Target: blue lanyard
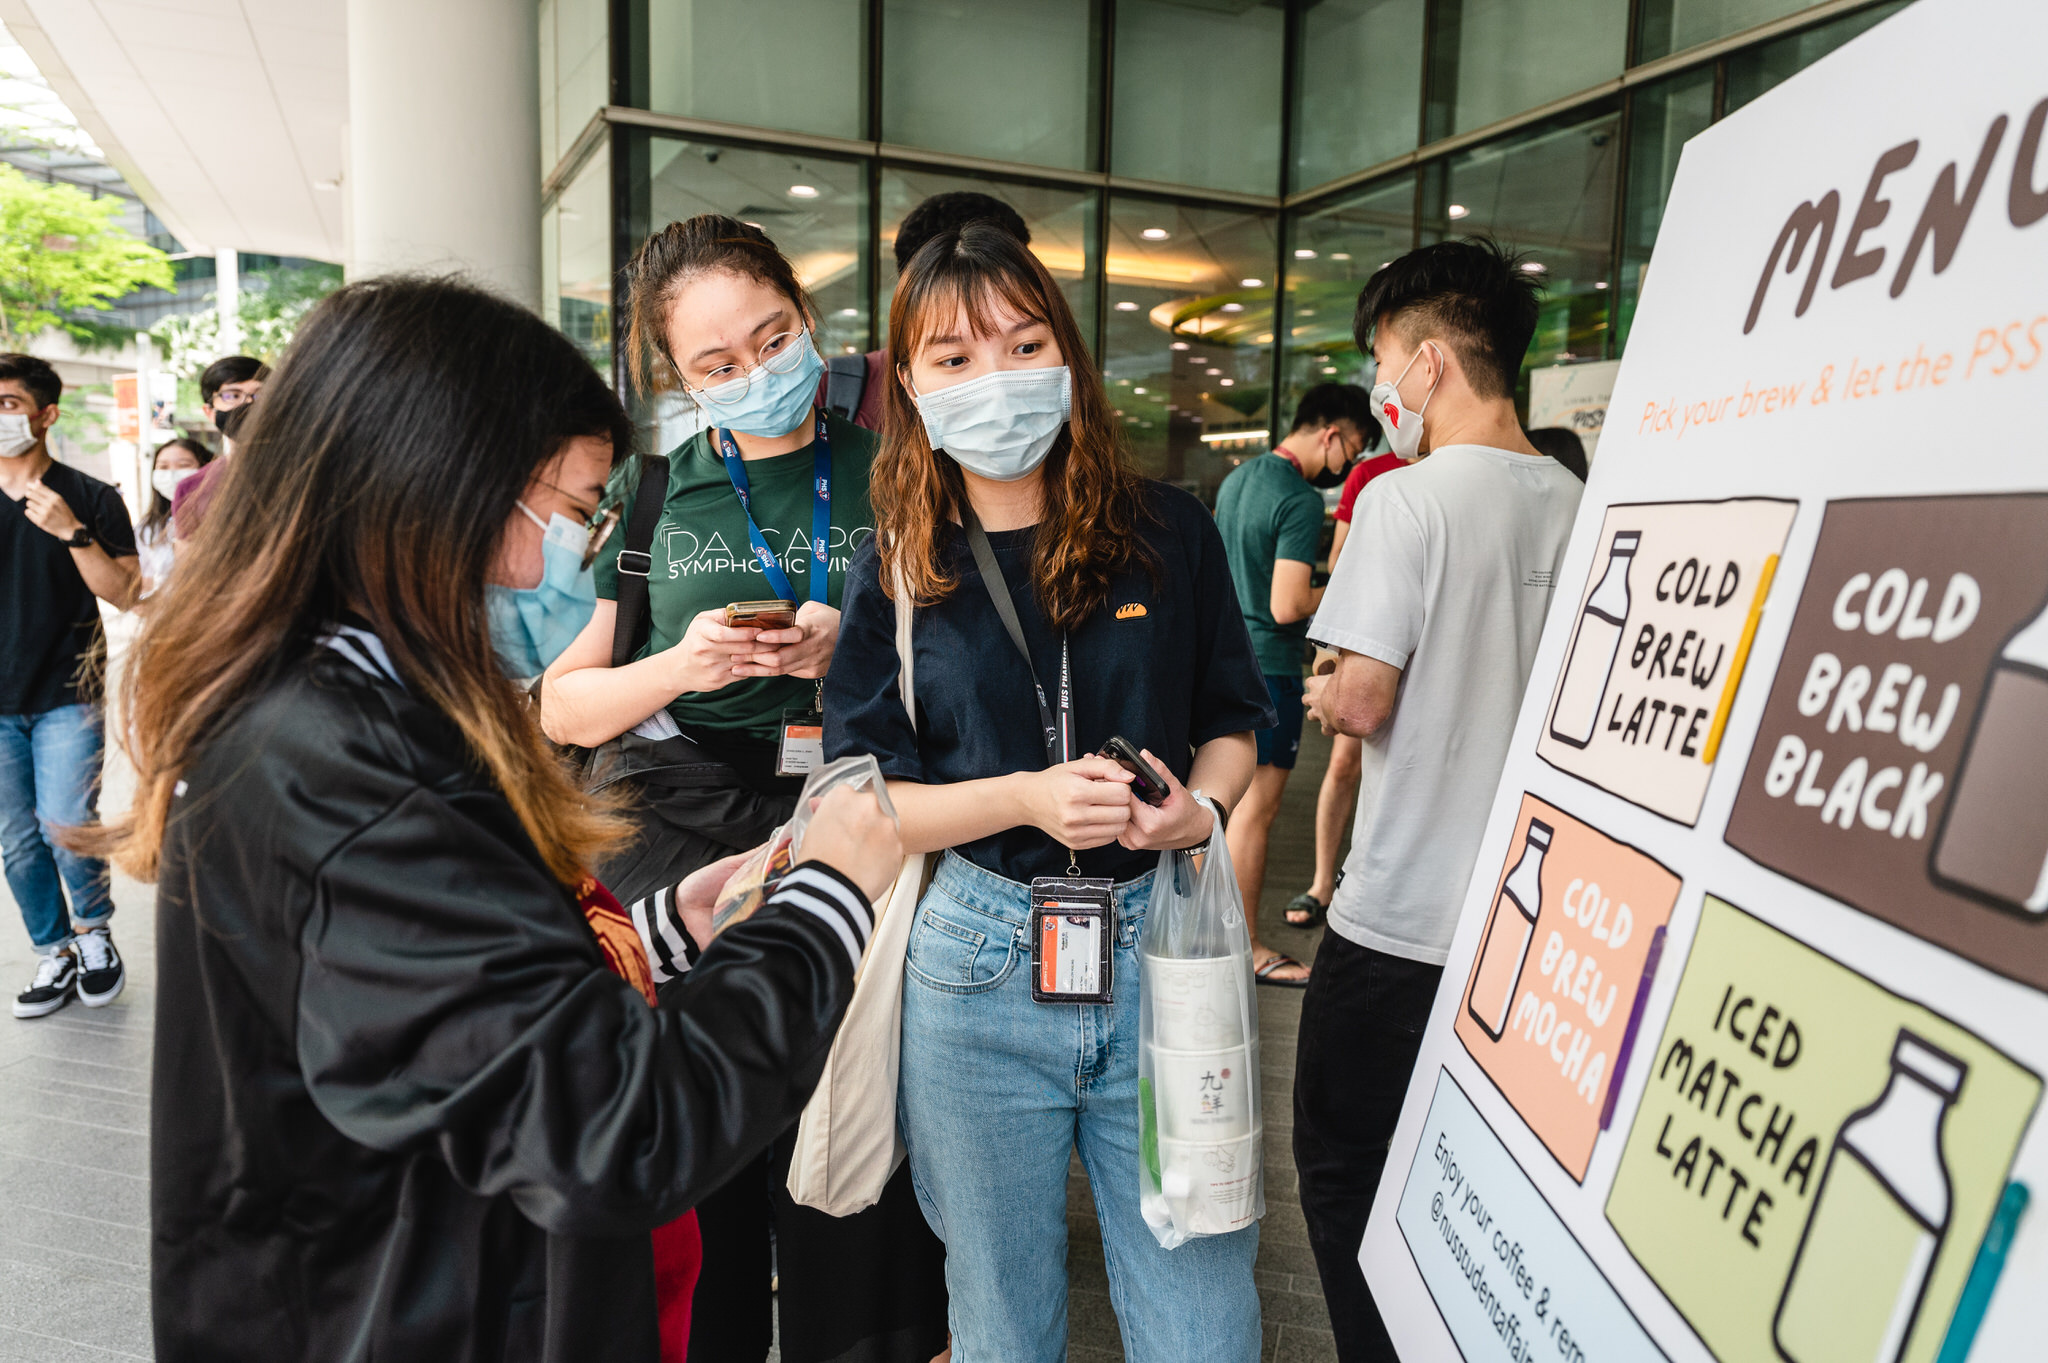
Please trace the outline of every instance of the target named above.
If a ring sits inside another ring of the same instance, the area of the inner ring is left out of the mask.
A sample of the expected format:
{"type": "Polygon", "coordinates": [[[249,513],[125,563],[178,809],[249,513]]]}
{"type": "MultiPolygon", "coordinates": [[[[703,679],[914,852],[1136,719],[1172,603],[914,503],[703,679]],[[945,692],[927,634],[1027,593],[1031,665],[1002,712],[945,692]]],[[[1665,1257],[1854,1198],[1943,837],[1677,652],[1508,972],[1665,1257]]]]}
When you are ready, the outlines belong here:
{"type": "MultiPolygon", "coordinates": [[[[814,463],[811,566],[808,572],[810,601],[827,604],[829,593],[829,560],[831,460],[825,413],[817,412],[814,463]]],[[[772,591],[779,599],[793,600],[797,598],[788,578],[754,518],[751,509],[750,486],[743,459],[729,431],[719,429],[714,431],[725,467],[746,518],[751,547],[772,591]]]]}

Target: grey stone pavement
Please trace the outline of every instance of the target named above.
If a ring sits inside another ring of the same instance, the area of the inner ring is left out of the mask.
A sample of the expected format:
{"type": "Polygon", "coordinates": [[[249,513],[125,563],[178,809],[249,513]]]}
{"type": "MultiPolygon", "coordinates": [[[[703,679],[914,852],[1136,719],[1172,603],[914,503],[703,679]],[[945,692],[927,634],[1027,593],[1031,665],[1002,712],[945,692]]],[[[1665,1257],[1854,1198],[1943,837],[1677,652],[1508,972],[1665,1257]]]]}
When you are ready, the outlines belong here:
{"type": "MultiPolygon", "coordinates": [[[[153,887],[116,876],[113,933],[129,972],[123,994],[104,1008],[88,1009],[74,1001],[56,1014],[28,1022],[0,1013],[0,1363],[95,1363],[99,1360],[153,1358],[149,1325],[147,1159],[149,1075],[155,987],[153,887]]],[[[36,960],[11,895],[0,880],[0,989],[10,1001],[32,978],[36,960]]],[[[126,807],[133,779],[118,760],[109,764],[103,808],[126,807]]],[[[128,616],[110,628],[117,654],[133,626],[128,616]]]]}
{"type": "MultiPolygon", "coordinates": [[[[129,969],[126,990],[112,1005],[91,1011],[75,1002],[43,1020],[21,1021],[0,1014],[0,1363],[86,1363],[153,1358],[149,1328],[147,1159],[149,1078],[155,982],[152,887],[116,877],[114,934],[129,969]]],[[[1291,1150],[1291,1087],[1300,991],[1260,988],[1267,1206],[1256,1270],[1264,1317],[1264,1363],[1335,1359],[1334,1346],[1304,1229],[1291,1150]]],[[[1328,743],[1310,732],[1276,826],[1272,859],[1258,923],[1264,941],[1307,961],[1318,935],[1286,927],[1280,907],[1308,884],[1312,858],[1314,801],[1328,743]]],[[[1070,1360],[1102,1363],[1122,1357],[1091,1199],[1077,1161],[1069,1186],[1070,1360]]],[[[0,985],[10,999],[33,975],[33,955],[10,896],[0,882],[0,985]]],[[[132,783],[110,763],[105,808],[123,807],[132,783]]]]}

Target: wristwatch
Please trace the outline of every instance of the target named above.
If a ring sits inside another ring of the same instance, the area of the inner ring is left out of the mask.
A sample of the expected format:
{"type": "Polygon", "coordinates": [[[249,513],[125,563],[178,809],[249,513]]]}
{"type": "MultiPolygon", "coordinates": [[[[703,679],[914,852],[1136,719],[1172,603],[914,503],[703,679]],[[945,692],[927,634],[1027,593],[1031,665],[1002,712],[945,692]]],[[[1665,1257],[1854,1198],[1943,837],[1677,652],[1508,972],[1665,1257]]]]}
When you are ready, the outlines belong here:
{"type": "Polygon", "coordinates": [[[80,549],[90,546],[94,541],[94,537],[89,528],[82,526],[63,542],[67,548],[80,549]]]}

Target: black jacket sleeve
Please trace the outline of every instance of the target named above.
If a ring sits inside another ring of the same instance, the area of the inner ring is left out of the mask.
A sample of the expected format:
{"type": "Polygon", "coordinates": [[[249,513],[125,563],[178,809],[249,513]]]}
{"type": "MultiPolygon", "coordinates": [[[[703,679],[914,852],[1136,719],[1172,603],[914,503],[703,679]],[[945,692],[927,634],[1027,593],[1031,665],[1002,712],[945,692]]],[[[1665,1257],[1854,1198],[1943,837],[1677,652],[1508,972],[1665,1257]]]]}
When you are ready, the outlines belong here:
{"type": "Polygon", "coordinates": [[[530,857],[427,787],[415,787],[325,860],[302,934],[297,1047],[301,1073],[320,1112],[349,1138],[387,1152],[431,1142],[461,1185],[481,1195],[508,1194],[531,1221],[554,1234],[615,1235],[653,1228],[681,1214],[785,1130],[811,1094],[852,991],[854,969],[871,928],[869,905],[846,882],[817,871],[724,935],[655,1009],[606,968],[579,910],[530,857]]]}

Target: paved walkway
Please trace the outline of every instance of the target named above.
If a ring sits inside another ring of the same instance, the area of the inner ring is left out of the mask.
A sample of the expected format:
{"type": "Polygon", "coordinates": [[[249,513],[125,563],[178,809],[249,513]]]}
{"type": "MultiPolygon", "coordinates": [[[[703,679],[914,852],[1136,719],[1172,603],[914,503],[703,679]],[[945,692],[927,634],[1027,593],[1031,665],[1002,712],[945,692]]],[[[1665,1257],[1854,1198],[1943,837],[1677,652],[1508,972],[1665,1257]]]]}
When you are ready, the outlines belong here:
{"type": "MultiPolygon", "coordinates": [[[[73,1003],[57,1014],[27,1023],[0,1015],[0,1363],[96,1363],[101,1360],[149,1359],[147,1155],[149,1069],[155,985],[153,898],[151,887],[116,877],[114,933],[130,972],[123,997],[95,1011],[73,1003]]],[[[1257,1271],[1265,1323],[1265,1363],[1334,1359],[1334,1349],[1299,1210],[1291,1148],[1291,1085],[1299,990],[1260,989],[1268,1214],[1263,1225],[1257,1271]]],[[[1278,823],[1260,926],[1266,942],[1307,960],[1316,936],[1286,927],[1279,906],[1309,883],[1314,801],[1328,745],[1311,733],[1278,823]]],[[[1106,1363],[1121,1356],[1090,1196],[1077,1164],[1070,1191],[1071,1346],[1074,1363],[1106,1363]]],[[[11,898],[0,882],[0,984],[11,998],[33,975],[33,956],[11,898]]],[[[108,808],[124,806],[129,795],[121,772],[110,770],[108,808]]]]}

